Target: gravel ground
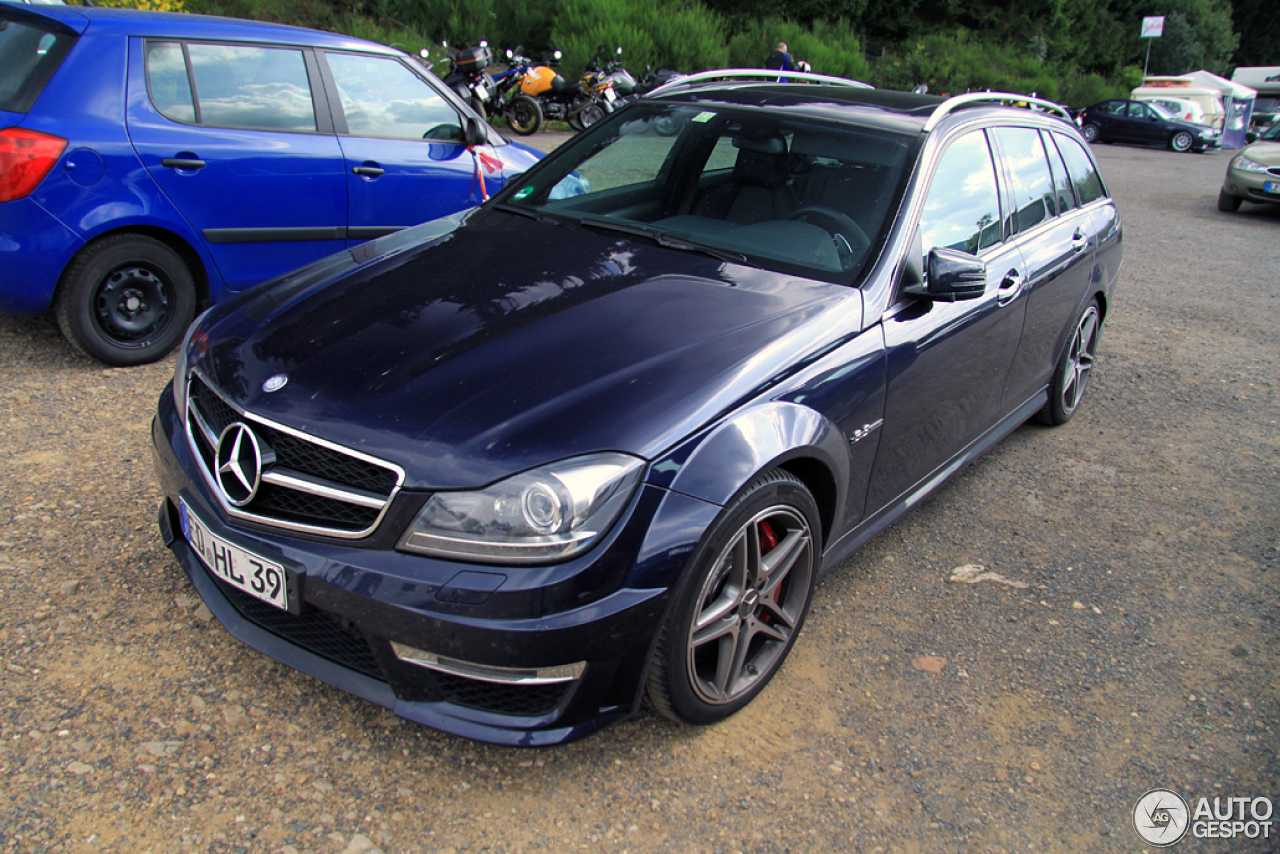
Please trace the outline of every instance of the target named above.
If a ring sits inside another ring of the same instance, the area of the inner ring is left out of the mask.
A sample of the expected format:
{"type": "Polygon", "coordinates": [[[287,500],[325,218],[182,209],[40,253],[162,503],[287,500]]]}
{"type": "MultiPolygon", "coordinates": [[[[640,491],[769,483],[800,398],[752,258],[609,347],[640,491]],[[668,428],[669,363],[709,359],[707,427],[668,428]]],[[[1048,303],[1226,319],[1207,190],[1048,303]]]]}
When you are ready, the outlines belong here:
{"type": "MultiPolygon", "coordinates": [[[[1280,292],[1280,208],[1220,215],[1214,201],[1228,157],[1100,145],[1098,152],[1125,218],[1127,262],[1084,408],[1065,428],[1024,427],[824,579],[800,644],[774,684],[748,709],[716,728],[681,729],[647,713],[565,748],[531,752],[477,745],[429,731],[273,663],[226,636],[195,596],[158,537],[147,427],[173,359],[140,369],[108,369],[74,356],[47,320],[0,318],[0,426],[0,786],[0,852],[565,852],[1137,852],[1144,848],[1131,823],[1136,799],[1155,786],[1197,797],[1280,797],[1280,479],[1280,292]],[[980,564],[1003,579],[949,585],[953,569],[980,564]]],[[[1280,850],[1273,823],[1270,840],[1183,840],[1188,851],[1280,850]]]]}

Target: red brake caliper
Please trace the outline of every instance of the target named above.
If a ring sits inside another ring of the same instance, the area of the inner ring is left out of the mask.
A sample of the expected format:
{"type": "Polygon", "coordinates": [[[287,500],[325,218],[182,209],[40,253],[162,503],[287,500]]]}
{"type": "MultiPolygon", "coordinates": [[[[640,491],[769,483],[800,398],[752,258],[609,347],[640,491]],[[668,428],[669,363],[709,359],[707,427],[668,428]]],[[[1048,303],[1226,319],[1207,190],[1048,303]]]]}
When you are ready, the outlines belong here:
{"type": "MultiPolygon", "coordinates": [[[[762,520],[758,525],[762,556],[768,553],[778,546],[780,541],[773,528],[767,520],[762,520]]],[[[774,590],[773,597],[775,602],[780,604],[781,584],[774,590]]],[[[760,613],[760,620],[767,623],[771,615],[767,613],[760,613]]]]}

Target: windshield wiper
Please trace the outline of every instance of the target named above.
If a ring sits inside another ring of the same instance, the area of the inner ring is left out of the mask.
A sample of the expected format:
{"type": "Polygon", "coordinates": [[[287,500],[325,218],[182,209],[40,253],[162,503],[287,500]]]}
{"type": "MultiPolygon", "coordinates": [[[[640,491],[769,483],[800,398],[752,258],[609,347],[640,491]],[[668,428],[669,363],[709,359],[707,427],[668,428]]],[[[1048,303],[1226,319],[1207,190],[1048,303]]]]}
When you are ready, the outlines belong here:
{"type": "Polygon", "coordinates": [[[598,228],[649,238],[662,247],[688,251],[701,252],[717,259],[731,263],[746,263],[747,259],[745,255],[721,249],[671,235],[660,230],[639,225],[625,224],[610,220],[589,217],[578,220],[579,224],[589,227],[598,228]]]}
{"type": "Polygon", "coordinates": [[[513,213],[542,222],[558,225],[562,224],[562,220],[547,214],[539,210],[524,208],[506,203],[494,204],[493,208],[504,212],[513,213]]]}

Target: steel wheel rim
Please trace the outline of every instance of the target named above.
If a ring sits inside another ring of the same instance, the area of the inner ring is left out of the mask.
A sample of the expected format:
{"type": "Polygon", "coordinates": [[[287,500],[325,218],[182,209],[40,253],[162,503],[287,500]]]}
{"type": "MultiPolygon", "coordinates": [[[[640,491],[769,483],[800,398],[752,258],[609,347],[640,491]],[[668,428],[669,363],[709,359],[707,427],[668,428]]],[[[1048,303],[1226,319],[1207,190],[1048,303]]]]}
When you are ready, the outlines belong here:
{"type": "Polygon", "coordinates": [[[1098,326],[1098,313],[1096,308],[1091,307],[1082,318],[1072,339],[1069,350],[1067,370],[1063,385],[1062,396],[1063,409],[1068,413],[1074,412],[1082,398],[1095,360],[1098,326]]]}
{"type": "Polygon", "coordinates": [[[119,345],[127,347],[145,346],[146,342],[167,325],[172,313],[171,289],[164,279],[148,267],[136,264],[123,266],[114,270],[102,279],[95,291],[93,305],[95,323],[100,331],[119,345]]]}
{"type": "Polygon", "coordinates": [[[686,656],[690,685],[700,700],[712,705],[726,705],[740,699],[773,673],[784,657],[803,617],[814,570],[813,536],[805,517],[789,506],[779,505],[759,512],[741,527],[718,557],[698,594],[696,610],[686,640],[686,656]]]}

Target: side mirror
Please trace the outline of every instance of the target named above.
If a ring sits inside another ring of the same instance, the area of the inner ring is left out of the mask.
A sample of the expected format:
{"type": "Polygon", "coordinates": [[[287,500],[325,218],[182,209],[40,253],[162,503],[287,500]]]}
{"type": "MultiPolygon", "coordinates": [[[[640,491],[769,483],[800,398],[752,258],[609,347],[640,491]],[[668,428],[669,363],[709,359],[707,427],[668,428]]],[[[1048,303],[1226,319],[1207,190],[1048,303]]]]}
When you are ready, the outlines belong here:
{"type": "Polygon", "coordinates": [[[927,300],[950,302],[980,298],[986,291],[987,270],[985,262],[975,256],[963,251],[939,247],[931,250],[927,259],[927,279],[925,283],[908,285],[903,291],[909,295],[927,300]]]}
{"type": "Polygon", "coordinates": [[[488,143],[488,136],[481,123],[476,117],[468,117],[465,119],[464,132],[464,141],[469,146],[482,145],[488,143]]]}

